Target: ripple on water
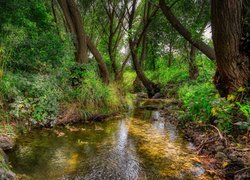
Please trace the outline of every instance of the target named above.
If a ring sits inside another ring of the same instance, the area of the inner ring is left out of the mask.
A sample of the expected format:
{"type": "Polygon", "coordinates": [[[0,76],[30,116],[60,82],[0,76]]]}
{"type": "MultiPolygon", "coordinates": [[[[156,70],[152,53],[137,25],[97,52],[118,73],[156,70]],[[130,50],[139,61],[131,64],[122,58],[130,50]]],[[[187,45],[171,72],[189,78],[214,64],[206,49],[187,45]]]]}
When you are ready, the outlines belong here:
{"type": "MultiPolygon", "coordinates": [[[[15,172],[23,175],[24,179],[32,178],[30,179],[134,179],[169,179],[173,178],[186,179],[195,179],[200,178],[205,174],[205,170],[194,160],[198,158],[188,147],[188,143],[183,140],[174,126],[166,122],[160,116],[159,111],[151,111],[135,108],[130,116],[117,119],[112,119],[103,123],[96,123],[85,125],[68,126],[65,128],[57,128],[50,130],[36,130],[28,134],[21,136],[17,139],[17,146],[15,150],[9,153],[10,161],[15,172]]],[[[148,105],[152,102],[156,106],[158,101],[142,102],[148,105]]],[[[167,102],[160,100],[161,105],[167,102]]]]}

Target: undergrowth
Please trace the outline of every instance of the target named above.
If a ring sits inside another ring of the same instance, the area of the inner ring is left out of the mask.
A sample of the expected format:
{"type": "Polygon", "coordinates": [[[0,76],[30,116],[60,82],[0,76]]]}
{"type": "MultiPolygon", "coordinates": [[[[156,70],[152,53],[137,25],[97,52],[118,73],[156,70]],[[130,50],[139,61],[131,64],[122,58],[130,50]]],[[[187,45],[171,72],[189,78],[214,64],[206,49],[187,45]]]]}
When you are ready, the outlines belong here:
{"type": "MultiPolygon", "coordinates": [[[[199,69],[199,75],[196,80],[190,80],[188,76],[188,66],[186,62],[177,58],[170,67],[167,66],[166,59],[161,59],[157,61],[157,69],[155,70],[146,71],[146,75],[151,79],[161,84],[163,88],[162,93],[166,95],[170,93],[172,96],[177,94],[178,98],[182,101],[184,112],[180,115],[180,119],[184,122],[191,121],[202,123],[207,123],[216,125],[221,130],[226,133],[230,133],[235,129],[239,131],[246,132],[250,130],[250,112],[249,99],[246,98],[242,99],[238,99],[234,93],[224,98],[220,97],[213,83],[213,76],[215,73],[215,65],[213,62],[202,55],[198,55],[196,59],[196,63],[199,69]]],[[[240,88],[237,93],[243,93],[246,89],[240,88]]]]}

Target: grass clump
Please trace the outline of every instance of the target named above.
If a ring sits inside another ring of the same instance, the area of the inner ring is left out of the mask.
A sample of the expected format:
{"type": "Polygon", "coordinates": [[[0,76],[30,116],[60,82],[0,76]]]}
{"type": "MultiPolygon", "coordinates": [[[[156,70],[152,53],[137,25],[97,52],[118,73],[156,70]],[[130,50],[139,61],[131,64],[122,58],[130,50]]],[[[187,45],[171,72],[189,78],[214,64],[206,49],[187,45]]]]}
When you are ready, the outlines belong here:
{"type": "Polygon", "coordinates": [[[71,91],[70,96],[71,100],[69,102],[75,101],[75,100],[80,104],[81,108],[80,108],[84,117],[87,117],[92,115],[101,114],[106,114],[117,111],[121,108],[123,104],[121,103],[122,99],[119,94],[119,89],[118,85],[114,84],[106,85],[101,81],[94,66],[95,65],[89,65],[82,70],[81,79],[82,79],[80,84],[76,88],[71,91]]]}

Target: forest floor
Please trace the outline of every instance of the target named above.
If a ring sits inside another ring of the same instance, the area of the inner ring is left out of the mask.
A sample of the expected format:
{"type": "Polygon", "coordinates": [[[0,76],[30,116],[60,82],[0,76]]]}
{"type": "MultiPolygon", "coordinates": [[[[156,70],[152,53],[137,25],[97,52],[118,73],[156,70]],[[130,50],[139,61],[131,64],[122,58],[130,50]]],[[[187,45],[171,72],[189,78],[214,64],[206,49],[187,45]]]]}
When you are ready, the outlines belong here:
{"type": "Polygon", "coordinates": [[[198,160],[205,168],[208,173],[216,179],[246,179],[250,178],[250,150],[249,137],[243,135],[235,137],[229,134],[225,134],[216,127],[212,125],[191,121],[181,121],[179,117],[182,110],[182,105],[181,101],[177,103],[170,104],[164,107],[161,111],[161,116],[167,121],[173,124],[181,131],[182,131],[186,139],[194,144],[195,148],[193,150],[199,155],[200,159],[198,160]]]}

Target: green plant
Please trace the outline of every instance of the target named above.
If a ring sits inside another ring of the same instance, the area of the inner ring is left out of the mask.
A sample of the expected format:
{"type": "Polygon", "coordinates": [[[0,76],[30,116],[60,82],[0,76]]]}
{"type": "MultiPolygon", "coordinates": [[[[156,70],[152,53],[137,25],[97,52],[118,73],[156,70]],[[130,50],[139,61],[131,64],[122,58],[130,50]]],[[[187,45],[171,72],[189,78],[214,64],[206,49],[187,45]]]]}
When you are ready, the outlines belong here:
{"type": "Polygon", "coordinates": [[[220,95],[216,95],[216,96],[212,103],[212,107],[211,112],[214,117],[215,117],[215,122],[219,128],[225,132],[229,132],[231,130],[232,126],[233,116],[235,113],[235,105],[234,103],[229,101],[225,98],[222,98],[218,96],[220,95]]]}
{"type": "Polygon", "coordinates": [[[211,106],[212,96],[214,92],[214,86],[210,83],[204,83],[202,84],[197,84],[189,85],[191,84],[186,84],[179,89],[178,94],[180,98],[183,102],[184,103],[184,107],[187,108],[187,112],[189,115],[189,117],[192,117],[192,120],[200,120],[203,122],[207,122],[210,120],[212,107],[211,106]]]}
{"type": "Polygon", "coordinates": [[[247,129],[249,132],[250,128],[250,105],[246,104],[243,104],[239,102],[236,102],[236,103],[238,106],[241,113],[246,117],[246,121],[240,121],[236,123],[235,124],[239,126],[240,126],[241,129],[247,129]]]}

